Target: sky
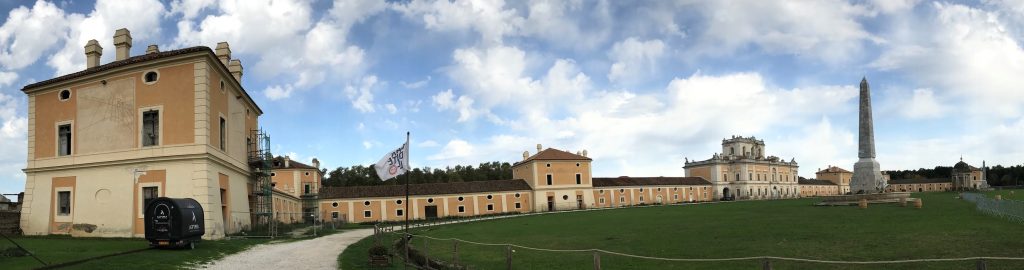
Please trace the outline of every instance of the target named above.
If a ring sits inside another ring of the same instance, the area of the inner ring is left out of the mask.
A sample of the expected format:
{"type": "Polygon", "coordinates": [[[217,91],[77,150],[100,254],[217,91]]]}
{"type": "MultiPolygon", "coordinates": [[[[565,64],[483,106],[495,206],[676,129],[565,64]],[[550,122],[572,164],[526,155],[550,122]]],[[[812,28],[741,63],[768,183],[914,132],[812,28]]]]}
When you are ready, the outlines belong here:
{"type": "Polygon", "coordinates": [[[142,54],[150,43],[167,50],[227,41],[245,68],[242,84],[264,112],[259,123],[271,136],[272,152],[306,162],[315,157],[326,167],[369,165],[404,142],[406,131],[411,132],[411,165],[437,167],[520,160],[523,152],[536,153],[536,144],[572,152],[588,150],[595,176],[683,176],[683,160],[705,160],[721,150],[721,140],[738,134],[765,140],[767,154],[799,162],[801,176],[813,177],[816,170],[833,164],[850,170],[857,159],[857,86],[864,76],[871,84],[877,153],[883,171],[952,165],[961,158],[972,165],[1022,164],[1024,124],[1024,0],[945,1],[901,0],[853,1],[829,0],[813,1],[617,1],[475,0],[386,2],[374,0],[325,1],[193,0],[164,2],[138,1],[0,1],[0,154],[0,194],[23,191],[27,133],[27,97],[19,91],[25,85],[85,68],[83,45],[94,38],[105,48],[101,64],[114,60],[112,37],[115,29],[128,28],[133,36],[132,55],[142,54]]]}

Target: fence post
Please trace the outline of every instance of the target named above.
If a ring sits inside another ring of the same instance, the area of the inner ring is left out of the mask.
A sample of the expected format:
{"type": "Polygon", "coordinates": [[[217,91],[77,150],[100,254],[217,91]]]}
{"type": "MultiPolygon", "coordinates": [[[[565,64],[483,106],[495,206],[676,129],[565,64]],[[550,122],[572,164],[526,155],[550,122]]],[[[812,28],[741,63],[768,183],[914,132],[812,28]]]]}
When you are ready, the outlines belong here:
{"type": "Polygon", "coordinates": [[[770,270],[772,269],[770,260],[767,258],[765,258],[762,265],[762,269],[765,270],[770,270]]]}
{"type": "Polygon", "coordinates": [[[425,260],[425,269],[430,270],[429,248],[428,244],[428,240],[427,238],[423,238],[423,243],[422,248],[423,252],[423,256],[425,260]]]}
{"type": "Polygon", "coordinates": [[[594,270],[600,270],[601,268],[601,264],[600,253],[596,251],[594,251],[593,254],[594,266],[594,270]]]}
{"type": "Polygon", "coordinates": [[[987,268],[985,261],[983,259],[979,259],[976,263],[976,269],[979,270],[986,270],[987,268]]]}
{"type": "Polygon", "coordinates": [[[511,245],[507,245],[507,249],[506,252],[507,256],[506,263],[506,268],[507,270],[511,270],[512,268],[512,256],[513,250],[511,245]]]}
{"type": "Polygon", "coordinates": [[[402,234],[403,240],[405,244],[404,247],[404,255],[405,263],[408,264],[409,262],[409,252],[411,243],[410,239],[407,234],[402,234]]]}
{"type": "Polygon", "coordinates": [[[458,247],[458,243],[459,241],[457,239],[453,241],[453,259],[452,261],[454,265],[458,265],[459,264],[458,247]]]}

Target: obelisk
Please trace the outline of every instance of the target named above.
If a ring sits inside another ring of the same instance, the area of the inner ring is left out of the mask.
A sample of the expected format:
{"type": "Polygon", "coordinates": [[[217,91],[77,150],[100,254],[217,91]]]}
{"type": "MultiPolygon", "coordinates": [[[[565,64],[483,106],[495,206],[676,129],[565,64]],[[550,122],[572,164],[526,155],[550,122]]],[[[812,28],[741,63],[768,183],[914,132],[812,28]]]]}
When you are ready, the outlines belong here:
{"type": "Polygon", "coordinates": [[[887,184],[881,175],[879,163],[875,160],[876,156],[874,140],[872,114],[869,85],[865,76],[860,83],[859,131],[859,149],[858,154],[859,160],[854,166],[854,173],[850,183],[850,189],[853,194],[863,193],[864,194],[879,193],[883,192],[887,184]]]}

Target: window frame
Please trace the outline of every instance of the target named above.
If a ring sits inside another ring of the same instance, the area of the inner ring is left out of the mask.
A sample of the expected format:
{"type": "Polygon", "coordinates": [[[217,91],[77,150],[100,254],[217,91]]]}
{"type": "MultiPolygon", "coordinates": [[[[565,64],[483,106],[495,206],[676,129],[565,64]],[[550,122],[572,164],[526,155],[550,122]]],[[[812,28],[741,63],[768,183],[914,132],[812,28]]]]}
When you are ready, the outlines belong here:
{"type": "Polygon", "coordinates": [[[138,114],[139,119],[138,126],[139,133],[138,134],[138,144],[140,148],[155,147],[163,145],[163,120],[163,105],[159,106],[144,107],[139,109],[138,114]],[[145,119],[145,114],[155,111],[157,115],[156,132],[156,141],[151,145],[145,145],[146,140],[144,135],[146,126],[145,119]]]}
{"type": "Polygon", "coordinates": [[[553,175],[549,173],[547,174],[546,175],[546,182],[548,186],[554,185],[553,184],[553,175]]]}
{"type": "Polygon", "coordinates": [[[364,210],[363,212],[364,216],[362,217],[367,218],[372,218],[372,210],[364,210]]]}
{"type": "Polygon", "coordinates": [[[461,205],[460,205],[458,206],[457,207],[457,212],[459,213],[463,213],[467,212],[465,210],[465,206],[461,205]]]}
{"type": "Polygon", "coordinates": [[[158,82],[162,76],[159,71],[160,70],[154,69],[150,70],[143,71],[141,77],[141,81],[146,85],[152,85],[158,82]],[[148,81],[147,79],[147,75],[151,73],[155,73],[156,77],[153,81],[148,81]]]}
{"type": "Polygon", "coordinates": [[[57,95],[60,102],[66,102],[70,100],[71,100],[74,95],[70,88],[66,88],[58,91],[57,95]],[[65,92],[69,93],[67,98],[63,98],[62,95],[65,92]]]}
{"type": "Polygon", "coordinates": [[[55,123],[55,150],[55,156],[58,157],[72,156],[76,152],[74,151],[75,141],[74,123],[73,119],[68,121],[62,121],[55,123]],[[68,126],[68,133],[67,154],[61,154],[62,148],[60,142],[61,138],[61,134],[60,130],[62,126],[68,126]]]}
{"type": "Polygon", "coordinates": [[[55,190],[57,194],[55,196],[55,215],[63,217],[71,216],[73,212],[73,194],[72,189],[68,188],[66,189],[61,189],[55,190]],[[64,194],[67,194],[66,198],[62,198],[64,194]],[[64,206],[62,205],[66,204],[66,212],[64,206]]]}
{"type": "Polygon", "coordinates": [[[228,124],[226,119],[223,115],[219,115],[219,149],[224,152],[227,152],[227,138],[228,124]]]}
{"type": "Polygon", "coordinates": [[[576,184],[578,185],[582,185],[582,175],[581,173],[577,173],[575,174],[576,184]]]}

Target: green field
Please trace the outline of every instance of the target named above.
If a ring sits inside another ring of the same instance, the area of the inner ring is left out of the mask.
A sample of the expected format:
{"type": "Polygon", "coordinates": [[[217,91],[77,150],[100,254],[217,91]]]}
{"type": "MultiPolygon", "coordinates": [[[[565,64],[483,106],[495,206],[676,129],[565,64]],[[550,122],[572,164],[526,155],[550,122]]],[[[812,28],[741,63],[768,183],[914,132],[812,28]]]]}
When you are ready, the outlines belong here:
{"type": "MultiPolygon", "coordinates": [[[[68,267],[72,269],[176,269],[213,260],[227,254],[235,253],[256,244],[269,242],[267,240],[242,239],[236,240],[205,241],[198,243],[195,250],[163,250],[155,249],[100,259],[68,267]]],[[[43,237],[18,237],[13,239],[48,264],[56,264],[88,258],[127,251],[148,248],[148,243],[144,239],[118,238],[76,238],[56,236],[45,236],[43,237]]],[[[0,269],[31,269],[42,267],[41,263],[30,257],[0,257],[0,269]]],[[[6,249],[14,245],[4,239],[0,239],[0,249],[6,249]]]]}
{"type": "MultiPolygon", "coordinates": [[[[924,209],[894,205],[872,205],[867,209],[852,207],[814,207],[815,199],[757,201],[696,205],[679,205],[552,214],[448,225],[418,230],[414,233],[440,238],[456,238],[483,243],[507,243],[549,249],[599,249],[647,256],[673,258],[716,258],[762,256],[792,257],[827,260],[864,261],[991,256],[1024,257],[1024,225],[975,212],[973,204],[956,199],[954,193],[920,193],[913,196],[923,198],[924,209]]],[[[545,252],[516,248],[512,264],[519,269],[593,269],[593,254],[588,252],[545,252]]],[[[761,262],[670,262],[632,258],[603,254],[600,259],[603,269],[759,269],[761,262]]],[[[975,261],[875,265],[859,266],[773,261],[772,266],[779,269],[974,269],[975,261]]],[[[505,247],[459,244],[459,260],[475,269],[503,269],[505,265],[505,247]]],[[[367,238],[348,248],[339,259],[342,269],[365,269],[371,239],[367,238]]],[[[452,241],[429,240],[426,246],[431,257],[451,261],[452,241]]],[[[988,269],[1023,269],[1024,261],[987,261],[988,269]]],[[[413,246],[423,248],[422,237],[413,240],[413,246]]]]}
{"type": "Polygon", "coordinates": [[[1013,200],[1024,201],[1024,190],[996,190],[994,191],[989,191],[984,193],[989,197],[993,197],[996,195],[1001,195],[1002,199],[1013,200]]]}

